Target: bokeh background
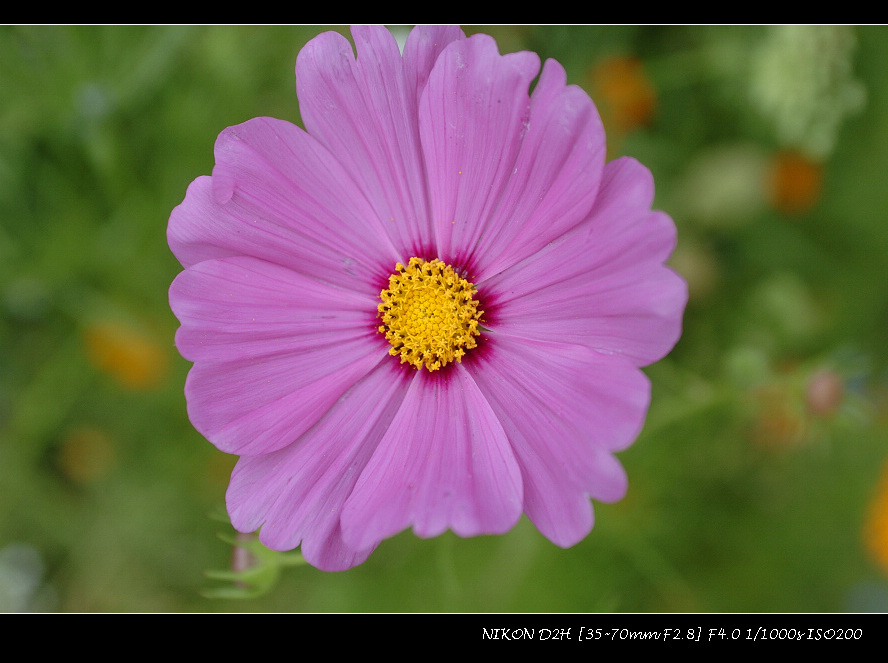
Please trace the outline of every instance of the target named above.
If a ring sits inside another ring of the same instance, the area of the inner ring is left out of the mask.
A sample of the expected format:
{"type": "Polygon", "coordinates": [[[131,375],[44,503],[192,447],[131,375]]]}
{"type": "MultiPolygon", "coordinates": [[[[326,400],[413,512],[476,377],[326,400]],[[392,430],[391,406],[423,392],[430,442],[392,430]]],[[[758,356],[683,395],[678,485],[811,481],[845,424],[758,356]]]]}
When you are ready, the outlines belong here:
{"type": "Polygon", "coordinates": [[[628,496],[621,503],[597,506],[593,533],[569,551],[554,547],[525,520],[503,537],[417,539],[410,531],[384,542],[364,566],[333,575],[257,547],[250,537],[235,539],[221,507],[233,458],[219,452],[193,430],[186,416],[182,385],[189,367],[172,344],[177,322],[168,309],[167,288],[180,268],[165,244],[166,220],[194,177],[212,172],[214,138],[223,128],[262,114],[300,122],[292,69],[300,46],[326,28],[315,26],[0,26],[0,611],[621,612],[888,612],[888,74],[888,31],[885,27],[775,26],[524,26],[465,26],[495,35],[503,52],[528,49],[563,62],[570,82],[584,87],[597,103],[608,131],[609,156],[632,155],[652,169],[658,187],[656,205],[675,217],[680,241],[671,264],[689,280],[690,296],[682,339],[669,357],[645,370],[653,382],[653,401],[645,429],[634,446],[620,455],[631,477],[628,496]]]}

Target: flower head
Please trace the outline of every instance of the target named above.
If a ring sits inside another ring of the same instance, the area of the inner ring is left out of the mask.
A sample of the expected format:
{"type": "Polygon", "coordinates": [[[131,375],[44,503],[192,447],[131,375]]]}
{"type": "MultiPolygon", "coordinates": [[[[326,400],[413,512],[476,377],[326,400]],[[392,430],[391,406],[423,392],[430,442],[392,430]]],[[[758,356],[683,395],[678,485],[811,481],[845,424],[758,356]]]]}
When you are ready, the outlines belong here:
{"type": "Polygon", "coordinates": [[[182,355],[194,363],[185,386],[190,421],[218,449],[240,456],[227,491],[228,514],[238,531],[255,531],[266,546],[284,551],[300,545],[307,562],[326,570],[344,569],[363,562],[382,540],[407,528],[426,538],[451,530],[462,537],[506,532],[524,512],[544,535],[560,546],[572,546],[589,532],[594,521],[590,500],[618,501],[627,489],[626,475],[613,454],[634,442],[649,404],[649,383],[639,368],[663,357],[679,338],[687,287],[664,263],[675,246],[675,226],[665,213],[651,211],[654,184],[648,170],[628,157],[605,164],[605,136],[593,102],[579,87],[567,85],[563,67],[527,51],[500,56],[493,38],[480,34],[467,39],[458,27],[416,27],[408,36],[402,52],[387,29],[367,26],[352,28],[357,55],[343,35],[325,32],[307,44],[296,59],[296,84],[305,130],[277,119],[257,118],[223,131],[216,142],[213,174],[196,179],[170,218],[167,239],[184,268],[170,288],[170,305],[182,324],[175,339],[182,355]]]}

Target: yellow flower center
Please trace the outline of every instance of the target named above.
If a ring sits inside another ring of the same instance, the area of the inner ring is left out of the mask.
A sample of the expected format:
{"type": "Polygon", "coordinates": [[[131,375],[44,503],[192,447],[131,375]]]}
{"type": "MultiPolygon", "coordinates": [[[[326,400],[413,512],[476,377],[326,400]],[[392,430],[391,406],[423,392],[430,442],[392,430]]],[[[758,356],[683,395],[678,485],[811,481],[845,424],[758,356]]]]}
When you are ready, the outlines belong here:
{"type": "Polygon", "coordinates": [[[459,276],[453,268],[437,259],[426,261],[413,256],[406,267],[398,262],[396,272],[390,276],[388,287],[381,291],[378,309],[382,323],[378,329],[391,344],[389,354],[401,357],[401,363],[408,362],[418,369],[424,366],[430,371],[434,371],[454,360],[460,362],[466,350],[476,347],[475,337],[479,335],[478,325],[483,311],[477,310],[478,301],[474,299],[475,290],[472,284],[459,276]]]}

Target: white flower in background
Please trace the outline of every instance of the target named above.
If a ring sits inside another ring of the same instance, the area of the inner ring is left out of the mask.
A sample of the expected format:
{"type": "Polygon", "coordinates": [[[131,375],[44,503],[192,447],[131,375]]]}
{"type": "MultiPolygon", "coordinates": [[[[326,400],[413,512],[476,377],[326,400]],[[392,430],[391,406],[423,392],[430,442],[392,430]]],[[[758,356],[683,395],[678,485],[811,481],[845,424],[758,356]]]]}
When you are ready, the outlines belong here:
{"type": "Polygon", "coordinates": [[[768,151],[752,144],[739,143],[724,145],[716,145],[700,151],[690,163],[674,187],[670,207],[677,218],[685,218],[704,226],[713,227],[730,227],[740,225],[767,207],[765,188],[768,171],[768,151]]]}
{"type": "Polygon", "coordinates": [[[30,545],[22,543],[11,543],[0,549],[0,612],[51,612],[57,609],[58,600],[54,588],[44,583],[45,565],[40,552],[30,545]]]}
{"type": "Polygon", "coordinates": [[[834,148],[840,126],[846,117],[860,111],[866,102],[866,89],[853,75],[852,61],[857,39],[851,26],[789,25],[771,27],[763,41],[752,54],[750,91],[753,102],[764,116],[774,122],[777,140],[785,147],[796,148],[817,159],[826,159],[834,148]]]}

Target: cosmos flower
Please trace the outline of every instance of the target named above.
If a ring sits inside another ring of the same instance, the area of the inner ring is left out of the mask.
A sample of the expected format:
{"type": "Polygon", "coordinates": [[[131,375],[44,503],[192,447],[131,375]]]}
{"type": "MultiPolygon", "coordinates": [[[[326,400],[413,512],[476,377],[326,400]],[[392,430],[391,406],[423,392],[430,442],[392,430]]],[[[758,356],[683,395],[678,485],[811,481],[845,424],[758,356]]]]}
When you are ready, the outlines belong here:
{"type": "Polygon", "coordinates": [[[591,499],[608,502],[624,497],[628,480],[614,453],[629,446],[640,432],[649,402],[649,383],[640,368],[663,357],[678,340],[687,293],[684,282],[663,264],[675,246],[675,225],[665,213],[651,211],[654,184],[648,170],[628,157],[605,164],[605,137],[596,107],[581,88],[567,85],[563,67],[527,51],[500,56],[494,39],[481,34],[467,38],[458,27],[416,27],[408,36],[402,52],[386,28],[353,27],[356,52],[340,33],[323,33],[304,46],[296,61],[296,86],[305,130],[283,121],[260,117],[222,131],[216,143],[213,176],[197,178],[170,217],[167,240],[185,269],[170,286],[170,305],[181,323],[175,339],[182,356],[193,362],[185,387],[189,417],[197,430],[222,451],[239,456],[225,499],[233,526],[242,532],[260,530],[260,541],[275,550],[301,549],[306,561],[324,570],[341,570],[360,564],[385,539],[410,527],[421,538],[452,531],[461,536],[506,533],[524,512],[546,538],[565,548],[583,539],[594,525],[591,499]]]}

